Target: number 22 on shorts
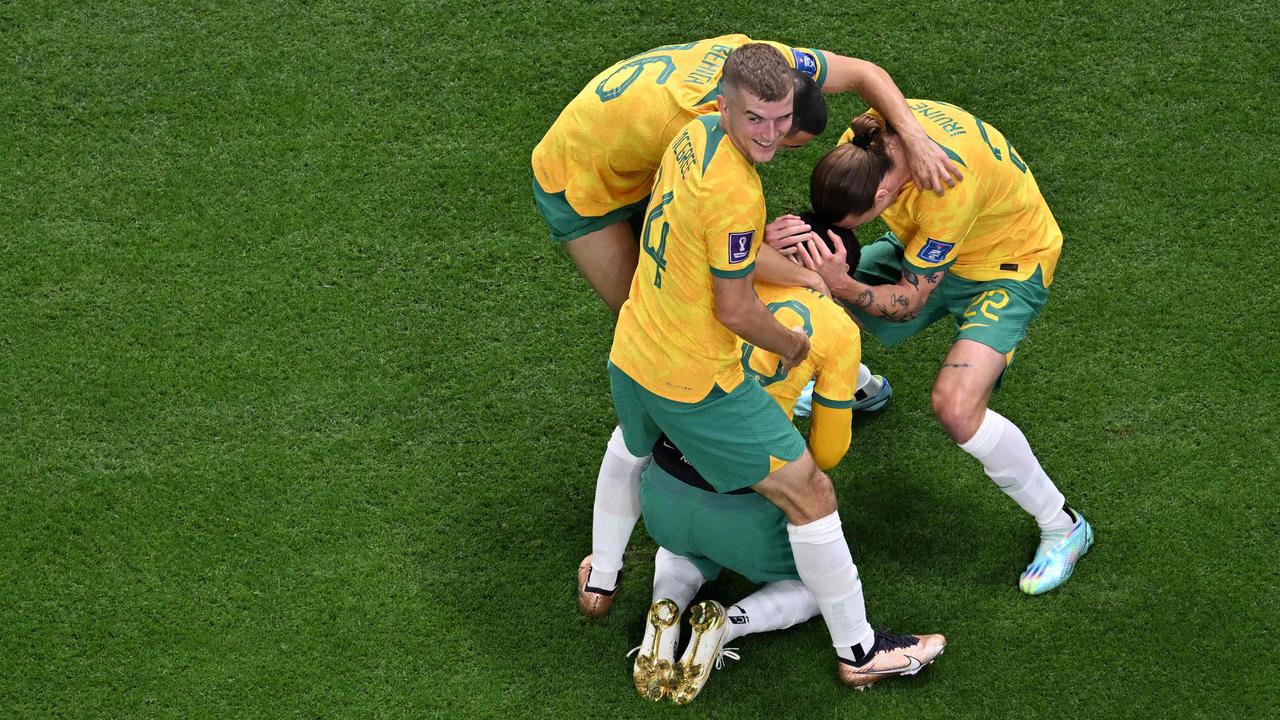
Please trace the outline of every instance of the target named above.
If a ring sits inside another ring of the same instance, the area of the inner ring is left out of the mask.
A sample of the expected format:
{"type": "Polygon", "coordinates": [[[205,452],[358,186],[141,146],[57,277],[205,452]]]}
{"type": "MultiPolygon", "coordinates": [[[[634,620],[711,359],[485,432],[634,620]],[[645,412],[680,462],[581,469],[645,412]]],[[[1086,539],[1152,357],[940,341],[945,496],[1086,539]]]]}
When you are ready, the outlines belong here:
{"type": "Polygon", "coordinates": [[[967,319],[965,326],[986,324],[972,321],[980,314],[987,319],[998,322],[1000,318],[991,311],[1005,307],[1009,301],[1009,296],[1007,291],[1001,288],[996,288],[982,293],[973,300],[962,315],[967,319]]]}

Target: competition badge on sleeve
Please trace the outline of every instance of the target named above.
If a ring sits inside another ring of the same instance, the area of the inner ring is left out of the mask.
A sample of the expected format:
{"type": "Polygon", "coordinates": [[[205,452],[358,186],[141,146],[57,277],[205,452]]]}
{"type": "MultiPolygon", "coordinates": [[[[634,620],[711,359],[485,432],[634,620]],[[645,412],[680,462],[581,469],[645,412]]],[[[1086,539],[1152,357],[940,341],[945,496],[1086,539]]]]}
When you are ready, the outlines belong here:
{"type": "Polygon", "coordinates": [[[744,232],[730,233],[728,237],[729,248],[728,257],[729,264],[736,264],[745,261],[749,256],[754,235],[754,230],[744,232]]]}
{"type": "Polygon", "coordinates": [[[816,79],[818,72],[818,64],[815,58],[807,52],[793,48],[792,51],[795,69],[811,77],[816,79]]]}
{"type": "Polygon", "coordinates": [[[926,243],[918,253],[918,257],[928,263],[937,263],[944,259],[949,252],[954,247],[954,243],[948,243],[932,238],[928,238],[926,243]]]}

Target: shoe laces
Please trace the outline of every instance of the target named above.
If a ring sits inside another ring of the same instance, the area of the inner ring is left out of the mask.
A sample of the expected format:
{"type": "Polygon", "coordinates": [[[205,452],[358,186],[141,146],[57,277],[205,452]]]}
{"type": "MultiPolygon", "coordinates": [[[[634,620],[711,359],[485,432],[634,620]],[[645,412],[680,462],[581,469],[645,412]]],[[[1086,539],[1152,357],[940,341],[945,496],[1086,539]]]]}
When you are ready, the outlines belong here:
{"type": "Polygon", "coordinates": [[[644,645],[640,645],[633,648],[628,652],[626,653],[625,658],[629,658],[638,653],[644,645]]]}
{"type": "Polygon", "coordinates": [[[900,635],[891,633],[888,629],[879,629],[875,631],[875,642],[869,657],[884,651],[913,646],[918,643],[918,638],[913,635],[900,635]]]}
{"type": "Polygon", "coordinates": [[[715,658],[715,669],[719,670],[724,667],[726,659],[737,661],[741,659],[737,648],[724,647],[718,652],[715,658]]]}

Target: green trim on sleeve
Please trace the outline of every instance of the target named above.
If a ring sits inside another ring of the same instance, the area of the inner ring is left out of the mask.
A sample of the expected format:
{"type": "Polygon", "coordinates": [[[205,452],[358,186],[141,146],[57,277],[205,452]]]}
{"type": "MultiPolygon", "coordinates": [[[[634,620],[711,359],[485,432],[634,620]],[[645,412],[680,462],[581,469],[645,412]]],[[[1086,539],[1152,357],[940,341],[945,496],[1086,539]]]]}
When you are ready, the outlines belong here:
{"type": "Polygon", "coordinates": [[[824,53],[820,50],[815,48],[811,48],[806,50],[812,53],[816,59],[818,64],[818,72],[815,81],[820,88],[824,85],[828,72],[828,63],[824,53]]]}
{"type": "Polygon", "coordinates": [[[916,274],[923,275],[946,271],[954,264],[955,258],[941,265],[924,268],[912,264],[909,260],[904,257],[902,263],[903,268],[916,274]]]}
{"type": "Polygon", "coordinates": [[[839,401],[826,398],[815,391],[812,395],[813,402],[832,409],[852,409],[855,400],[851,399],[846,401],[839,401]]]}
{"type": "Polygon", "coordinates": [[[723,270],[713,267],[710,268],[712,275],[724,279],[737,279],[745,277],[754,270],[755,263],[754,261],[747,266],[738,270],[723,270]]]}

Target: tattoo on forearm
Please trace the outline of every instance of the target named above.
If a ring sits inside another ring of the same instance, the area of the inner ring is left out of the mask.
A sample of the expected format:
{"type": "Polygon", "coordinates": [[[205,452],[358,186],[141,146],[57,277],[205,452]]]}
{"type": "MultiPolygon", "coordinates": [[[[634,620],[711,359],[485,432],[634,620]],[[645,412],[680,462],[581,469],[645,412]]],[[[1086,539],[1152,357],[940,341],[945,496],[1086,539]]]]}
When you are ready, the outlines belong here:
{"type": "Polygon", "coordinates": [[[914,288],[919,289],[920,276],[915,273],[908,270],[903,272],[902,275],[903,279],[914,288]]]}
{"type": "Polygon", "coordinates": [[[928,284],[935,285],[941,280],[942,273],[938,272],[933,272],[935,273],[930,273],[923,276],[924,279],[928,284]]]}
{"type": "Polygon", "coordinates": [[[872,290],[869,288],[864,290],[855,298],[854,303],[858,307],[864,309],[868,308],[872,305],[874,294],[872,290]]]}
{"type": "Polygon", "coordinates": [[[964,363],[944,362],[942,367],[947,368],[971,368],[974,366],[969,363],[964,363]]]}

